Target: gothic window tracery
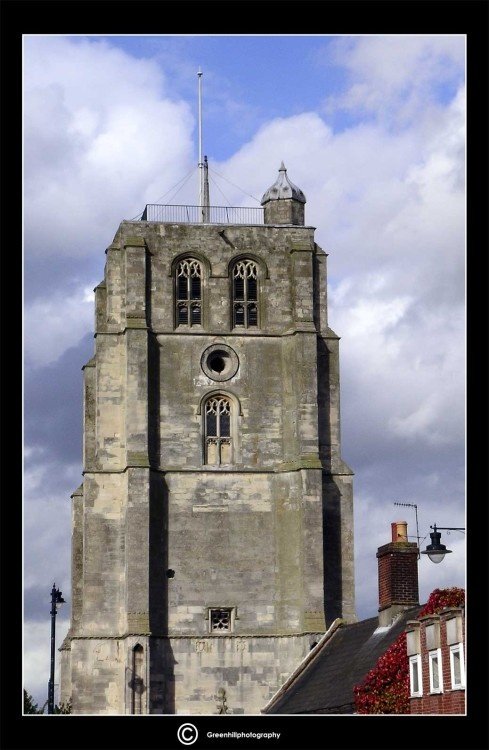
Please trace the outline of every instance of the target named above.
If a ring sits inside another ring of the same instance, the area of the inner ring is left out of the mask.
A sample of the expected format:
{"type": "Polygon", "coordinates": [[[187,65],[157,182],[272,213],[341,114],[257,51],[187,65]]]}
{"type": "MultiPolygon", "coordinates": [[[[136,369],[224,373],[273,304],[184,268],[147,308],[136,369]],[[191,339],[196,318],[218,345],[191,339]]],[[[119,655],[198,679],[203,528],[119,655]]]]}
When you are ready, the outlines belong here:
{"type": "Polygon", "coordinates": [[[202,322],[202,266],[200,262],[192,258],[188,258],[180,261],[177,266],[176,271],[176,322],[178,326],[189,326],[200,325],[202,322]]]}
{"type": "Polygon", "coordinates": [[[230,608],[220,608],[218,609],[210,609],[209,613],[210,623],[210,633],[217,633],[230,632],[232,629],[232,612],[230,608]]]}
{"type": "Polygon", "coordinates": [[[227,398],[223,396],[215,396],[208,399],[205,405],[205,449],[206,463],[214,465],[228,464],[232,462],[231,409],[231,401],[227,398]]]}
{"type": "Polygon", "coordinates": [[[256,262],[245,259],[236,262],[233,268],[233,327],[240,327],[249,328],[258,327],[258,268],[256,262]]]}

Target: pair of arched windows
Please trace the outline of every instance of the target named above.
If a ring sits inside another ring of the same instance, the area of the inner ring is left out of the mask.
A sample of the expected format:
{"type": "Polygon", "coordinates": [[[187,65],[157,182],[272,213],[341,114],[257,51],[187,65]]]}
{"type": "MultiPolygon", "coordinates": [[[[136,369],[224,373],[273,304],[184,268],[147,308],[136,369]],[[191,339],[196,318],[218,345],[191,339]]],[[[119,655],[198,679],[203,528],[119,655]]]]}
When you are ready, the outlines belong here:
{"type": "MultiPolygon", "coordinates": [[[[199,260],[192,258],[180,260],[176,267],[175,282],[175,310],[176,326],[189,326],[202,325],[203,283],[203,266],[199,260]]],[[[231,312],[233,328],[256,328],[259,324],[259,289],[258,266],[253,260],[244,259],[236,261],[232,267],[232,308],[231,312]]]]}

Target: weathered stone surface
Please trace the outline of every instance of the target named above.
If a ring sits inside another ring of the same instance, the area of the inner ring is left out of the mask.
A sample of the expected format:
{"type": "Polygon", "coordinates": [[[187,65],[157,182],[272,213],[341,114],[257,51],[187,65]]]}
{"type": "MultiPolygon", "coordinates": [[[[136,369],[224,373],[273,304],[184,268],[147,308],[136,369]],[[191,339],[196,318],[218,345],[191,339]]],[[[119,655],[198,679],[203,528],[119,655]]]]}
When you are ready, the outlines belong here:
{"type": "MultiPolygon", "coordinates": [[[[271,226],[205,225],[123,222],[107,252],[104,282],[97,287],[95,357],[84,368],[84,481],[73,497],[73,620],[62,650],[62,699],[72,696],[74,713],[216,713],[216,694],[223,688],[232,713],[258,713],[308,652],[311,644],[336,616],[354,619],[352,477],[340,454],[338,337],[327,327],[326,254],[314,243],[314,231],[298,215],[288,223],[271,226]],[[258,265],[259,308],[257,328],[233,328],[231,298],[233,261],[251,257],[258,265]],[[225,394],[231,405],[232,461],[220,466],[206,464],[204,430],[206,397],[225,394]],[[186,256],[202,262],[202,321],[197,326],[177,326],[174,300],[176,266],[186,256]],[[233,349],[239,364],[232,377],[218,382],[203,371],[200,361],[207,348],[220,344],[233,349]],[[209,609],[232,609],[232,632],[211,634],[209,609]]],[[[276,201],[275,211],[291,211],[286,201],[276,201]]]]}

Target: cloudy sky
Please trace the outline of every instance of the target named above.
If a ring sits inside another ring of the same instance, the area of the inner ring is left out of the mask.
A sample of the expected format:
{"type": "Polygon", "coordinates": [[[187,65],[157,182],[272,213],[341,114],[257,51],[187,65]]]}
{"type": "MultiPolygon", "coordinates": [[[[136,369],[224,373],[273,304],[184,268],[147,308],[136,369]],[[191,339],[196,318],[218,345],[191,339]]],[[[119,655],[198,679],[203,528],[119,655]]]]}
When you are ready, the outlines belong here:
{"type": "MultiPolygon", "coordinates": [[[[307,194],[306,222],[317,227],[316,240],[329,254],[330,325],[341,338],[342,416],[343,457],[354,471],[357,608],[359,619],[374,615],[377,608],[377,547],[390,539],[390,522],[404,517],[415,535],[414,509],[394,507],[394,502],[417,503],[421,538],[425,547],[430,524],[465,527],[464,416],[465,391],[465,38],[461,36],[393,36],[124,37],[24,36],[24,207],[25,477],[24,482],[25,686],[44,704],[49,673],[49,592],[54,579],[70,600],[70,493],[81,483],[82,366],[93,354],[93,289],[103,278],[105,252],[121,220],[136,217],[148,202],[197,203],[196,71],[204,70],[204,147],[210,163],[212,204],[254,205],[274,179],[283,158],[290,177],[307,194]]],[[[465,537],[456,531],[441,538],[453,552],[437,567],[423,557],[419,565],[421,602],[433,588],[465,584],[465,537]]],[[[68,627],[68,611],[57,618],[60,640],[68,627]]]]}

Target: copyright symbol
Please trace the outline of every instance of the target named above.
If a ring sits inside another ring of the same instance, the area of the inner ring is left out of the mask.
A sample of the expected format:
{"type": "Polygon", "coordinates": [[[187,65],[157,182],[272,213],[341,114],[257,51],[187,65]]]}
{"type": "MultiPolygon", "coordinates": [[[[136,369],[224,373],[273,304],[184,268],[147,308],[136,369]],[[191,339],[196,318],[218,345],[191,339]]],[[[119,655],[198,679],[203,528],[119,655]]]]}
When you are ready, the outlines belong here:
{"type": "Polygon", "coordinates": [[[198,737],[198,730],[192,723],[187,723],[180,726],[177,731],[177,737],[180,742],[185,745],[189,745],[194,744],[198,737]]]}

